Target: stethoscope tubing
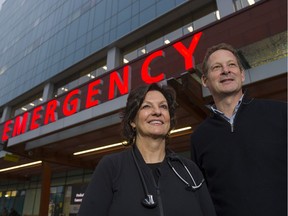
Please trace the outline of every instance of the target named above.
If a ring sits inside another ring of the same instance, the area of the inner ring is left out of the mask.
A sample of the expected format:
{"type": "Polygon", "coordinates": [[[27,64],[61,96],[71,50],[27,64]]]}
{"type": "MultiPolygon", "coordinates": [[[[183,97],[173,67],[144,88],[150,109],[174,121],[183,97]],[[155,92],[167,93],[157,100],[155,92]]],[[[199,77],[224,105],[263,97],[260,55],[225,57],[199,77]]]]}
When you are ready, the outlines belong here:
{"type": "Polygon", "coordinates": [[[186,184],[186,186],[194,190],[195,190],[201,187],[204,182],[204,177],[201,182],[197,185],[196,181],[195,181],[193,176],[187,167],[181,159],[177,156],[176,156],[172,159],[175,160],[175,159],[180,162],[190,177],[194,185],[192,185],[181,176],[173,166],[171,162],[171,156],[168,156],[168,161],[167,161],[169,165],[173,171],[180,180],[186,184]]]}
{"type": "MultiPolygon", "coordinates": [[[[194,180],[193,176],[187,167],[182,160],[178,156],[173,153],[172,153],[166,157],[167,159],[167,161],[170,167],[178,178],[185,184],[188,190],[190,190],[195,191],[201,187],[204,181],[204,179],[197,185],[195,180],[194,180]],[[193,185],[192,185],[181,176],[174,167],[171,162],[172,160],[175,161],[175,160],[179,161],[186,171],[190,177],[193,183],[193,185]]],[[[139,174],[146,197],[143,199],[142,203],[145,207],[149,208],[153,208],[157,206],[157,203],[154,201],[153,196],[153,195],[149,193],[143,174],[139,165],[136,157],[134,151],[134,146],[132,149],[132,156],[139,174]]]]}

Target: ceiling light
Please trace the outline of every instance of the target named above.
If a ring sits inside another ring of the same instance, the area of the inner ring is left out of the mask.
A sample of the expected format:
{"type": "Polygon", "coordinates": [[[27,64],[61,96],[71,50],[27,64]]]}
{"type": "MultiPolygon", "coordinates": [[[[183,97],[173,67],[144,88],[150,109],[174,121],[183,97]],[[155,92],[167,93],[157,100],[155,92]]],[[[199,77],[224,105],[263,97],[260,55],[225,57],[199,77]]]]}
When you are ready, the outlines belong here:
{"type": "Polygon", "coordinates": [[[24,111],[27,111],[27,108],[24,107],[20,108],[24,111]]]}
{"type": "Polygon", "coordinates": [[[218,9],[215,13],[217,20],[220,20],[220,13],[218,9]]]}
{"type": "Polygon", "coordinates": [[[16,197],[17,193],[17,191],[15,189],[13,192],[12,190],[11,197],[16,197]]]}
{"type": "Polygon", "coordinates": [[[101,67],[105,70],[107,70],[107,66],[105,66],[101,67]]]}
{"type": "MultiPolygon", "coordinates": [[[[91,149],[81,151],[73,153],[73,155],[79,155],[93,152],[98,151],[105,149],[111,148],[123,145],[126,145],[127,143],[127,141],[125,141],[121,142],[112,144],[99,147],[91,149]]],[[[186,127],[180,128],[179,129],[171,130],[170,134],[172,134],[188,130],[192,129],[191,125],[186,127]]]]}
{"type": "Polygon", "coordinates": [[[169,44],[170,42],[167,38],[164,42],[165,44],[169,44]]]}
{"type": "Polygon", "coordinates": [[[0,169],[0,172],[3,172],[16,169],[22,168],[35,165],[42,163],[42,161],[35,161],[37,162],[33,162],[29,163],[16,166],[6,168],[2,169],[0,169]]]}
{"type": "Polygon", "coordinates": [[[251,5],[255,4],[255,0],[248,0],[249,5],[251,5]]]}
{"type": "Polygon", "coordinates": [[[143,49],[141,49],[141,51],[144,55],[146,52],[146,51],[143,47],[143,49]]]}
{"type": "Polygon", "coordinates": [[[128,60],[124,58],[123,61],[125,64],[129,62],[128,60]]]}
{"type": "Polygon", "coordinates": [[[190,126],[186,127],[180,128],[179,129],[171,130],[170,134],[177,133],[178,132],[182,132],[183,131],[192,129],[192,127],[190,126]]]}
{"type": "Polygon", "coordinates": [[[88,153],[101,150],[109,148],[112,148],[118,146],[125,145],[126,142],[120,142],[118,143],[112,144],[99,147],[95,148],[82,151],[73,153],[73,155],[79,155],[88,153]]]}
{"type": "Polygon", "coordinates": [[[31,106],[35,106],[35,104],[34,103],[30,103],[31,106]]]}
{"type": "Polygon", "coordinates": [[[193,27],[194,26],[191,26],[187,27],[187,29],[190,33],[191,32],[194,30],[193,27]]]}

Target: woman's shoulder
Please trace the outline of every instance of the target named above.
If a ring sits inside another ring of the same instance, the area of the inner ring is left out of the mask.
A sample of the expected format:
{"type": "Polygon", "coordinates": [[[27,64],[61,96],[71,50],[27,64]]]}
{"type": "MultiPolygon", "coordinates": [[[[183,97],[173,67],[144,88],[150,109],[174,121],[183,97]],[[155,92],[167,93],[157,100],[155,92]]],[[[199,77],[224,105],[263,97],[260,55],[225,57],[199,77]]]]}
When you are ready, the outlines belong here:
{"type": "Polygon", "coordinates": [[[122,160],[128,157],[129,157],[130,151],[130,149],[126,149],[122,150],[122,151],[109,154],[103,156],[99,162],[99,164],[108,164],[106,163],[120,164],[122,160]]]}
{"type": "Polygon", "coordinates": [[[103,176],[107,175],[113,178],[114,179],[118,177],[121,172],[124,166],[124,164],[127,158],[129,158],[129,150],[124,149],[123,151],[118,152],[105,155],[102,157],[96,166],[94,172],[96,176],[103,176]]]}

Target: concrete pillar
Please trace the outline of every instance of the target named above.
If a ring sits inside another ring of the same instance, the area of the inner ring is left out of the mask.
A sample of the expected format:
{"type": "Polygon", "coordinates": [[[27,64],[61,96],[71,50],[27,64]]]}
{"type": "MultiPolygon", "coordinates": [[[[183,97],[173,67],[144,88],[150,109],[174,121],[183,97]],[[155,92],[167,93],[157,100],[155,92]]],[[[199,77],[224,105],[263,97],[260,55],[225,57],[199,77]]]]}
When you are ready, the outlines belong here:
{"type": "Polygon", "coordinates": [[[110,49],[107,54],[107,69],[108,71],[113,69],[119,66],[120,66],[121,60],[121,56],[120,49],[116,47],[114,47],[110,49]]]}
{"type": "Polygon", "coordinates": [[[54,85],[51,83],[47,83],[44,88],[43,93],[43,97],[42,95],[43,102],[47,101],[53,98],[54,85]]]}
{"type": "Polygon", "coordinates": [[[40,207],[39,211],[39,215],[48,215],[50,198],[50,194],[51,178],[52,174],[50,164],[46,162],[42,162],[42,175],[41,190],[40,207]]]}
{"type": "Polygon", "coordinates": [[[10,106],[6,106],[3,111],[3,114],[1,120],[0,118],[0,123],[2,123],[11,118],[11,116],[12,108],[10,106]]]}
{"type": "Polygon", "coordinates": [[[222,18],[234,12],[235,12],[234,4],[233,0],[216,0],[217,6],[218,9],[220,14],[220,18],[222,18]]]}

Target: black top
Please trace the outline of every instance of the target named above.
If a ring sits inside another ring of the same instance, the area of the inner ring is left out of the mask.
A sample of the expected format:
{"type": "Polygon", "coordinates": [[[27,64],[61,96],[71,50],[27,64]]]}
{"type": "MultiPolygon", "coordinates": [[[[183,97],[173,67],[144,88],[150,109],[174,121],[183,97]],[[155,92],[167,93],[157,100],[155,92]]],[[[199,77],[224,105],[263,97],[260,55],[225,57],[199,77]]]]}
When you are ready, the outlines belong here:
{"type": "Polygon", "coordinates": [[[152,171],[152,173],[154,177],[156,183],[158,186],[159,175],[160,177],[160,172],[159,168],[161,164],[162,163],[151,163],[147,164],[148,166],[152,171]]]}

